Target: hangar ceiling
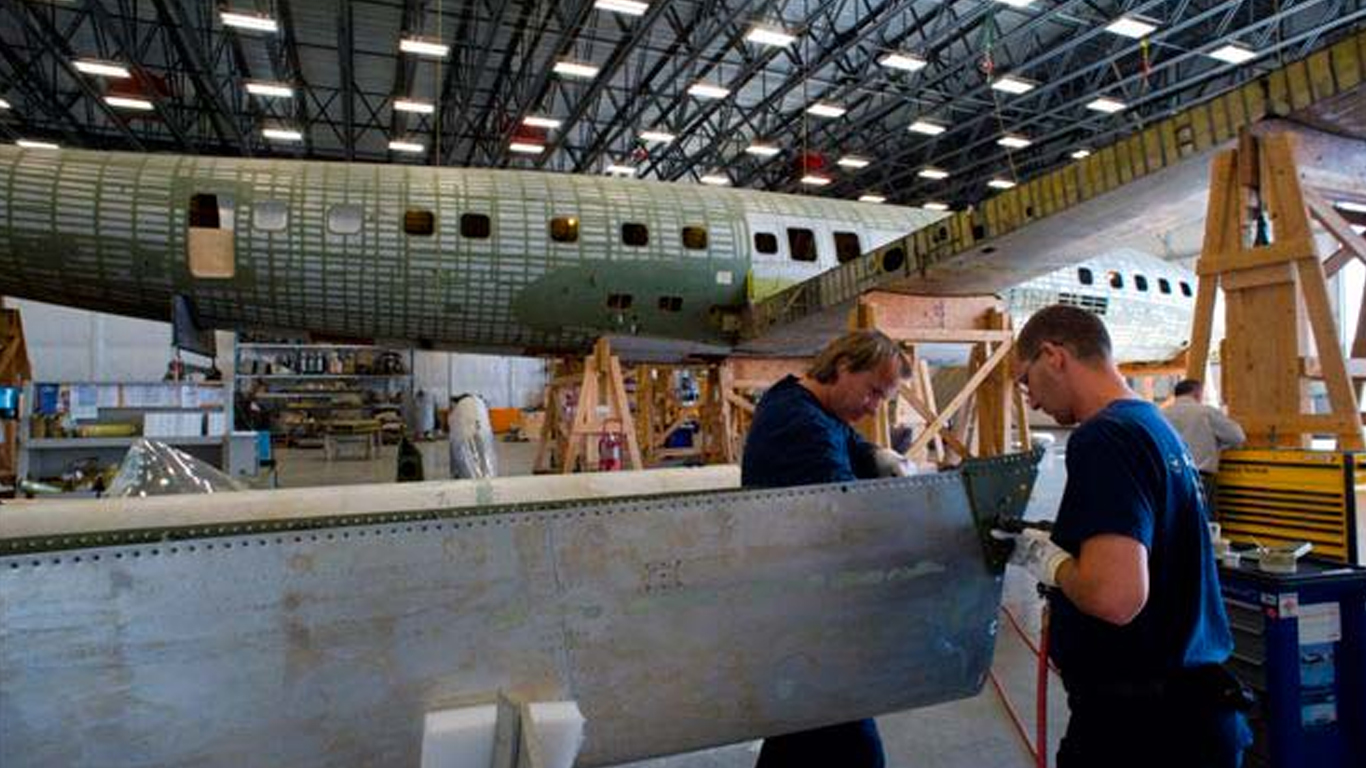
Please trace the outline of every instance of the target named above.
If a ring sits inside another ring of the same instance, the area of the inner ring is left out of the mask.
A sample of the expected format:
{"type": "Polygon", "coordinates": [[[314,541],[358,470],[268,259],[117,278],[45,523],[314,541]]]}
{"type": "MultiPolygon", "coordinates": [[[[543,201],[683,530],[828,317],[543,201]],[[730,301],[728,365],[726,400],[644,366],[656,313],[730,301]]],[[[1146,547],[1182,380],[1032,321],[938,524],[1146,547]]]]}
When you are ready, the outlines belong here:
{"type": "Polygon", "coordinates": [[[722,181],[736,186],[852,198],[870,194],[903,204],[973,205],[992,192],[987,183],[1027,180],[1192,103],[1201,102],[1366,25],[1366,0],[757,0],[571,0],[566,2],[414,0],[7,0],[0,10],[0,136],[95,148],[619,173],[653,179],[722,181]],[[445,57],[400,51],[404,39],[448,46],[445,57]],[[1231,45],[1252,58],[1239,65],[1212,55],[1231,45]],[[925,178],[926,168],[944,171],[945,178],[925,178]],[[91,63],[117,66],[92,75],[91,63]],[[696,83],[726,90],[699,94],[696,83]]]}

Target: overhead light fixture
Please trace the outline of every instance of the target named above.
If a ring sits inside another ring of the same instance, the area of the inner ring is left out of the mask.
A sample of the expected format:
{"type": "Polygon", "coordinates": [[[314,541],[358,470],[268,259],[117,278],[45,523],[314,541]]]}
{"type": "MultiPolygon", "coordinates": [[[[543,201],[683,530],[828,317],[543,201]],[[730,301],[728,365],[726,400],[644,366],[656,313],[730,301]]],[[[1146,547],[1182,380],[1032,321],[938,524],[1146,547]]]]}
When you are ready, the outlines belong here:
{"type": "Polygon", "coordinates": [[[746,36],[746,41],[764,45],[785,47],[795,42],[796,37],[780,29],[765,27],[754,27],[746,36]]]}
{"type": "Polygon", "coordinates": [[[1123,16],[1104,27],[1107,31],[1120,36],[1136,39],[1142,39],[1158,28],[1158,22],[1136,16],[1123,16]]]}
{"type": "Polygon", "coordinates": [[[997,144],[1012,149],[1020,149],[1025,148],[1031,145],[1032,141],[1025,137],[1015,134],[1007,134],[998,139],[997,144]]]}
{"type": "Polygon", "coordinates": [[[830,118],[837,118],[847,114],[847,109],[840,106],[831,104],[818,102],[808,107],[806,111],[811,114],[821,117],[830,118]]]}
{"type": "Polygon", "coordinates": [[[1026,93],[1032,90],[1036,87],[1035,83],[1026,79],[1009,75],[1006,75],[991,81],[991,89],[1014,95],[1018,95],[1026,93]]]}
{"type": "Polygon", "coordinates": [[[927,63],[925,59],[914,54],[902,53],[890,53],[878,59],[878,63],[885,67],[911,72],[916,71],[925,67],[927,63]]]}
{"type": "Polygon", "coordinates": [[[920,170],[917,175],[922,178],[934,180],[941,180],[946,178],[950,175],[947,171],[933,167],[927,167],[920,170]]]}
{"type": "Polygon", "coordinates": [[[719,99],[726,98],[730,93],[729,89],[703,82],[699,82],[691,85],[687,90],[687,92],[697,98],[710,99],[719,99]]]}
{"type": "Polygon", "coordinates": [[[754,155],[766,157],[771,157],[777,155],[783,150],[773,145],[756,142],[746,147],[745,152],[754,155]]]}
{"type": "Polygon", "coordinates": [[[395,99],[391,107],[396,111],[420,114],[434,114],[435,108],[433,103],[408,99],[395,99]]]}
{"type": "Polygon", "coordinates": [[[884,196],[876,194],[864,194],[859,197],[857,201],[868,203],[880,204],[886,202],[886,198],[884,196]]]}
{"type": "Polygon", "coordinates": [[[935,136],[943,133],[947,130],[946,126],[931,121],[923,120],[916,120],[909,126],[908,131],[931,136],[935,136]]]}
{"type": "Polygon", "coordinates": [[[640,138],[648,142],[659,143],[670,143],[676,139],[676,135],[668,132],[653,130],[647,130],[640,133],[640,138]]]}
{"type": "Polygon", "coordinates": [[[1034,0],[995,0],[996,2],[1016,8],[1027,8],[1034,0]]]}
{"type": "Polygon", "coordinates": [[[449,46],[443,43],[415,38],[405,38],[400,41],[399,47],[401,51],[416,55],[439,58],[446,58],[449,53],[449,46]]]}
{"type": "Polygon", "coordinates": [[[1207,54],[1212,58],[1232,64],[1238,65],[1254,59],[1258,56],[1257,52],[1236,43],[1229,43],[1207,54]]]}
{"type": "Polygon", "coordinates": [[[15,143],[18,147],[29,149],[56,150],[60,148],[58,144],[50,142],[26,139],[18,139],[15,143]]]}
{"type": "Polygon", "coordinates": [[[547,129],[558,129],[563,122],[558,119],[540,116],[525,116],[522,122],[525,126],[547,129]]]}
{"type": "Polygon", "coordinates": [[[566,77],[582,79],[591,79],[596,77],[600,73],[600,68],[589,64],[565,60],[561,60],[556,62],[552,68],[555,73],[566,77]]]}
{"type": "Polygon", "coordinates": [[[700,183],[716,186],[724,186],[730,184],[730,179],[726,176],[714,174],[707,174],[700,177],[700,183]]]}
{"type": "Polygon", "coordinates": [[[1359,203],[1345,200],[1337,200],[1332,203],[1333,207],[1343,211],[1355,213],[1366,213],[1366,204],[1359,203]]]}
{"type": "Polygon", "coordinates": [[[303,135],[299,130],[274,128],[267,128],[262,130],[263,137],[273,140],[282,141],[302,141],[303,135]]]}
{"type": "Polygon", "coordinates": [[[933,201],[924,203],[921,207],[927,210],[939,212],[944,212],[949,210],[951,206],[942,202],[933,201]]]}
{"type": "Polygon", "coordinates": [[[1091,110],[1108,114],[1113,114],[1123,110],[1127,107],[1127,104],[1123,101],[1109,97],[1099,97],[1088,103],[1086,107],[1091,110]]]}
{"type": "Polygon", "coordinates": [[[509,150],[516,153],[525,154],[540,154],[546,149],[544,145],[536,143],[519,141],[514,141],[509,144],[509,150]]]}
{"type": "Polygon", "coordinates": [[[987,186],[994,189],[1003,190],[1011,189],[1016,186],[1015,182],[1008,179],[1000,178],[993,178],[987,182],[987,186]]]}
{"type": "Polygon", "coordinates": [[[391,151],[409,153],[421,153],[425,151],[425,146],[421,143],[408,141],[392,140],[388,143],[388,147],[391,151]]]}
{"type": "Polygon", "coordinates": [[[11,109],[11,103],[4,99],[0,97],[0,109],[6,110],[11,109]]]}
{"type": "Polygon", "coordinates": [[[828,177],[815,174],[807,174],[800,178],[800,183],[810,186],[824,186],[831,183],[831,179],[828,177]]]}
{"type": "Polygon", "coordinates": [[[840,158],[837,162],[838,166],[855,169],[860,169],[868,166],[871,162],[867,159],[862,157],[848,155],[840,158]]]}
{"type": "Polygon", "coordinates": [[[155,107],[151,101],[139,98],[110,95],[104,97],[105,103],[112,107],[141,111],[152,111],[155,107]]]}
{"type": "Polygon", "coordinates": [[[293,88],[287,85],[277,83],[257,82],[246,82],[245,87],[248,93],[258,96],[281,98],[292,98],[294,94],[293,88]]]}
{"type": "Polygon", "coordinates": [[[274,33],[279,31],[277,23],[272,17],[256,14],[251,14],[229,11],[223,11],[220,15],[221,23],[225,26],[248,30],[274,33]]]}
{"type": "Polygon", "coordinates": [[[599,10],[614,12],[635,16],[642,16],[648,9],[648,4],[644,2],[637,2],[634,0],[595,0],[594,7],[599,10]]]}
{"type": "Polygon", "coordinates": [[[72,61],[73,66],[78,70],[86,74],[115,78],[126,79],[132,77],[129,69],[122,65],[116,63],[85,59],[72,61]]]}
{"type": "Polygon", "coordinates": [[[1079,160],[1089,157],[1092,153],[1088,148],[1080,148],[1069,154],[1072,159],[1079,160]]]}
{"type": "Polygon", "coordinates": [[[633,166],[610,163],[605,168],[606,173],[617,176],[634,176],[637,169],[633,166]]]}

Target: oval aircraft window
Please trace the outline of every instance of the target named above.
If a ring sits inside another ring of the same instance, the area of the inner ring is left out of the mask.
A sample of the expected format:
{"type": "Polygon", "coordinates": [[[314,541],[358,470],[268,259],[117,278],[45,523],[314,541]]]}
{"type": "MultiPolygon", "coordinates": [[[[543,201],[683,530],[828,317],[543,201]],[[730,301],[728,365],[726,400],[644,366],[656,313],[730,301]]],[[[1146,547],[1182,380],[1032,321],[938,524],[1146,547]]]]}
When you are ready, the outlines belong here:
{"type": "Polygon", "coordinates": [[[327,223],[329,231],[334,234],[343,235],[354,235],[361,231],[363,223],[363,213],[360,205],[350,204],[339,204],[331,207],[328,211],[327,223]]]}
{"type": "Polygon", "coordinates": [[[435,217],[431,211],[419,209],[409,209],[404,216],[404,232],[410,235],[431,236],[435,230],[435,217]]]}
{"type": "Polygon", "coordinates": [[[886,272],[897,272],[905,265],[905,255],[902,247],[894,247],[883,254],[881,259],[882,269],[886,272]]]}
{"type": "Polygon", "coordinates": [[[567,243],[572,243],[578,241],[579,229],[579,222],[577,218],[571,217],[556,217],[550,221],[550,233],[553,241],[567,243]]]}
{"type": "Polygon", "coordinates": [[[637,223],[624,223],[621,228],[622,241],[625,245],[638,247],[642,247],[648,245],[648,229],[645,224],[637,223]]]}
{"type": "Polygon", "coordinates": [[[269,232],[282,231],[287,228],[288,218],[288,210],[286,202],[274,200],[264,200],[255,205],[253,215],[253,222],[256,229],[269,232]]]}
{"type": "Polygon", "coordinates": [[[708,234],[705,227],[697,226],[685,226],[682,230],[682,242],[685,248],[691,250],[701,250],[706,248],[708,243],[708,234]]]}

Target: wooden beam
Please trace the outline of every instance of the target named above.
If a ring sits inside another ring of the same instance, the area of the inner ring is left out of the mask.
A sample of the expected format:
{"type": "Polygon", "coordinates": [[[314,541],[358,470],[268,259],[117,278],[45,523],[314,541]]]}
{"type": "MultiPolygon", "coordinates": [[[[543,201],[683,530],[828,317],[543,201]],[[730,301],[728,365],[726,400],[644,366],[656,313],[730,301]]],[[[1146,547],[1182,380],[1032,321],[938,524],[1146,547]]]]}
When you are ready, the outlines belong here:
{"type": "Polygon", "coordinates": [[[956,394],[915,442],[907,453],[912,453],[918,449],[923,449],[935,432],[941,429],[968,400],[982,383],[1005,358],[1010,349],[1009,345],[1002,344],[998,346],[968,380],[962,389],[956,394]]]}

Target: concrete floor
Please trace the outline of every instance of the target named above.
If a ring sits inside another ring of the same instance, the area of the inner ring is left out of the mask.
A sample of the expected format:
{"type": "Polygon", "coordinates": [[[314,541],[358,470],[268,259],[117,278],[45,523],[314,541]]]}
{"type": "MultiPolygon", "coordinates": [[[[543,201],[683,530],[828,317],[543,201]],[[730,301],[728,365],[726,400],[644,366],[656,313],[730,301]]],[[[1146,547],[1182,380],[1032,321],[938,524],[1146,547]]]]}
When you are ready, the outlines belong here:
{"type": "MultiPolygon", "coordinates": [[[[1013,707],[1032,741],[1035,730],[1037,658],[1004,615],[998,633],[993,672],[1001,691],[989,682],[977,697],[877,718],[890,768],[962,768],[971,767],[1029,768],[1035,762],[1007,710],[1013,707]]],[[[395,473],[395,447],[385,446],[377,460],[325,460],[322,450],[284,449],[277,450],[279,483],[284,487],[295,487],[393,481],[395,473]]],[[[754,764],[760,741],[632,763],[629,768],[748,768],[754,764]]],[[[1003,605],[1019,622],[1028,641],[1037,644],[1041,603],[1032,578],[1012,567],[1006,573],[1003,605]]],[[[1045,457],[1027,517],[1053,519],[1065,479],[1063,460],[1065,441],[1060,441],[1045,457]]],[[[529,474],[535,458],[536,443],[498,443],[500,475],[529,474]]],[[[1060,682],[1050,674],[1047,714],[1050,761],[1066,723],[1067,711],[1060,682]]],[[[448,451],[445,441],[418,444],[423,453],[426,479],[448,477],[448,451]]]]}

